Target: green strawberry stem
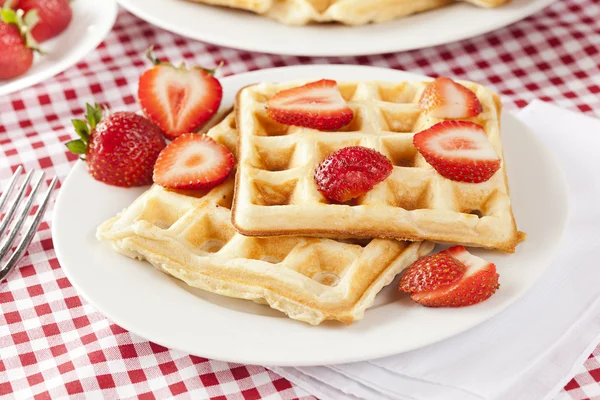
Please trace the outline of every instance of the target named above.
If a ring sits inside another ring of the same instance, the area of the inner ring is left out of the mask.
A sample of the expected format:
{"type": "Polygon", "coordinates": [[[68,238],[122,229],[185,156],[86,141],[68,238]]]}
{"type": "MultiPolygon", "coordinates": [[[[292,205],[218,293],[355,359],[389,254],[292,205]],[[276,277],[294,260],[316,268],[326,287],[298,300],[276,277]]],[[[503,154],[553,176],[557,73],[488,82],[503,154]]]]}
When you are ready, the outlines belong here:
{"type": "MultiPolygon", "coordinates": [[[[69,151],[78,155],[83,155],[87,153],[91,133],[102,119],[102,110],[101,106],[97,104],[91,105],[86,103],[86,109],[85,120],[73,119],[72,124],[79,138],[70,141],[65,144],[69,151]]],[[[81,159],[86,160],[82,156],[81,159]]]]}
{"type": "Polygon", "coordinates": [[[166,63],[159,61],[161,60],[157,58],[154,53],[154,45],[152,45],[146,49],[145,54],[147,58],[151,61],[153,65],[165,64],[169,64],[170,63],[166,63]]]}
{"type": "MultiPolygon", "coordinates": [[[[170,62],[162,61],[154,55],[154,47],[152,44],[145,52],[146,57],[151,61],[153,65],[157,66],[158,65],[164,65],[173,66],[170,62]]],[[[220,62],[215,68],[211,69],[201,67],[197,66],[192,68],[200,69],[210,74],[210,75],[214,75],[218,69],[224,65],[224,61],[220,61],[220,62]]],[[[182,62],[177,68],[182,69],[186,69],[186,65],[182,62]]]]}
{"type": "Polygon", "coordinates": [[[194,68],[199,68],[214,76],[218,69],[222,67],[224,65],[224,61],[222,59],[217,66],[215,68],[211,69],[204,68],[200,67],[196,67],[194,68]]]}

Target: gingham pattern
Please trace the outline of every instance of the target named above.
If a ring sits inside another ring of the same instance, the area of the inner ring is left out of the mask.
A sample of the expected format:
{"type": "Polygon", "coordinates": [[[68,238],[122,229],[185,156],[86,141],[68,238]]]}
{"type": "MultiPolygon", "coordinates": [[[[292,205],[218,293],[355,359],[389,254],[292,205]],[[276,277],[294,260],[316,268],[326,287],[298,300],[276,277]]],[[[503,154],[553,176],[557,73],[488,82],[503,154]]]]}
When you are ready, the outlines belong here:
{"type": "MultiPolygon", "coordinates": [[[[147,66],[142,53],[151,44],[155,44],[159,56],[210,66],[222,59],[227,63],[221,70],[226,75],[262,68],[295,64],[328,63],[364,64],[402,69],[429,75],[450,75],[488,85],[503,94],[506,108],[524,107],[531,99],[538,98],[591,115],[600,114],[600,3],[596,0],[561,0],[539,14],[512,26],[483,36],[453,44],[406,53],[354,58],[316,58],[271,56],[225,49],[188,40],[158,29],[121,10],[113,31],[102,45],[74,68],[37,86],[0,99],[0,180],[4,188],[11,172],[20,163],[27,169],[40,169],[64,179],[76,157],[66,153],[62,142],[71,137],[70,118],[82,116],[84,102],[102,102],[117,110],[137,110],[135,92],[139,75],[147,66]]],[[[288,382],[262,367],[227,364],[168,350],[129,333],[109,321],[79,297],[63,273],[54,253],[50,230],[51,208],[19,269],[0,287],[0,395],[18,398],[142,398],[221,398],[238,399],[311,397],[288,382]]],[[[559,395],[560,399],[600,398],[600,348],[597,348],[559,395]]]]}
{"type": "Polygon", "coordinates": [[[600,399],[600,344],[588,358],[581,367],[578,368],[578,372],[574,378],[567,384],[557,400],[560,399],[600,399]]]}

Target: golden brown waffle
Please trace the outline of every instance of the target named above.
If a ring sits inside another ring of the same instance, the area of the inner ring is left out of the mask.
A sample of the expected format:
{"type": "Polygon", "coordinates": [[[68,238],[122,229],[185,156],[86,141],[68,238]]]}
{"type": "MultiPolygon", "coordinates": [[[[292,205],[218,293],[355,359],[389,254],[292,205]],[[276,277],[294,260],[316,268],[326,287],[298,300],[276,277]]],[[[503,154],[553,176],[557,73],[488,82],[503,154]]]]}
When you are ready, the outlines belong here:
{"type": "MultiPolygon", "coordinates": [[[[373,22],[382,22],[424,11],[439,8],[454,2],[454,0],[192,0],[197,2],[242,9],[265,15],[290,25],[301,25],[313,22],[338,22],[350,25],[358,25],[373,22]]],[[[511,0],[464,0],[482,7],[497,7],[511,0]]]]}
{"type": "MultiPolygon", "coordinates": [[[[97,233],[98,238],[109,241],[117,251],[133,258],[145,259],[162,271],[198,288],[222,295],[251,300],[269,305],[295,319],[317,325],[324,320],[337,320],[348,324],[362,318],[365,310],[372,305],[376,294],[406,267],[433,249],[433,244],[429,242],[412,243],[381,239],[375,239],[358,244],[336,240],[301,237],[267,238],[252,238],[236,233],[230,222],[230,209],[234,186],[233,174],[225,183],[205,193],[179,193],[166,190],[156,185],[142,195],[122,213],[101,225],[97,233]]],[[[210,131],[209,135],[236,153],[237,135],[232,114],[210,131]]]]}
{"type": "MultiPolygon", "coordinates": [[[[237,122],[240,133],[239,165],[233,211],[233,224],[240,233],[250,236],[295,235],[338,237],[384,237],[408,240],[425,240],[500,249],[511,253],[523,236],[517,230],[511,207],[505,165],[487,182],[477,184],[454,182],[439,175],[418,152],[412,142],[414,134],[442,121],[420,111],[418,101],[427,82],[392,82],[338,82],[342,95],[354,112],[354,118],[349,125],[336,132],[322,132],[311,129],[277,124],[266,115],[265,102],[280,90],[298,86],[305,82],[277,84],[264,83],[244,88],[238,93],[236,102],[237,122]],[[390,159],[394,166],[391,176],[364,195],[346,204],[336,204],[329,201],[318,191],[314,178],[315,169],[328,155],[341,148],[358,145],[376,149],[390,159]]],[[[475,92],[483,107],[483,113],[470,120],[483,126],[496,152],[504,162],[500,131],[501,102],[496,94],[482,86],[471,82],[460,82],[475,92]]]]}

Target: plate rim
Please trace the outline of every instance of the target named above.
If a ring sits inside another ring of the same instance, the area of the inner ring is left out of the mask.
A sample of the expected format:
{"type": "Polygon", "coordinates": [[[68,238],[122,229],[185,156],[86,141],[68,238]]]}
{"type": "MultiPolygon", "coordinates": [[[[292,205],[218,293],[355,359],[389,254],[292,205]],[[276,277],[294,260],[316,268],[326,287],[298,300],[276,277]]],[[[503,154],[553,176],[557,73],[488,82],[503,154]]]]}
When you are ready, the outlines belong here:
{"type": "MultiPolygon", "coordinates": [[[[138,4],[141,0],[117,0],[120,6],[137,17],[155,26],[170,32],[192,39],[231,49],[261,53],[273,55],[298,56],[325,57],[329,56],[338,57],[363,56],[401,52],[432,47],[452,43],[486,34],[495,30],[511,25],[532,15],[551,5],[555,0],[537,0],[526,13],[509,18],[501,22],[492,20],[484,29],[475,31],[466,30],[457,35],[442,35],[436,40],[432,40],[424,45],[412,45],[394,46],[391,40],[389,46],[372,46],[353,51],[342,51],[333,49],[319,50],[315,47],[308,51],[295,51],[293,46],[281,47],[274,49],[267,48],[258,43],[251,45],[243,45],[239,40],[218,38],[213,35],[203,34],[201,30],[197,30],[198,34],[192,34],[186,29],[174,22],[165,22],[159,18],[144,11],[142,5],[138,4]]],[[[435,12],[438,10],[431,10],[425,12],[435,12]]],[[[210,6],[206,4],[198,4],[202,6],[210,6]]],[[[485,11],[490,9],[482,9],[485,11]]]]}
{"type": "MultiPolygon", "coordinates": [[[[357,356],[351,355],[325,355],[321,361],[309,360],[291,361],[284,355],[277,357],[272,354],[266,355],[252,356],[242,353],[236,355],[227,354],[224,358],[219,350],[210,350],[211,345],[204,349],[203,354],[196,353],[187,346],[174,345],[172,339],[164,340],[148,335],[137,327],[138,323],[131,323],[124,321],[110,313],[90,295],[72,277],[69,267],[63,265],[64,258],[62,251],[61,240],[57,239],[57,231],[60,223],[57,223],[57,212],[65,192],[60,190],[57,197],[52,218],[52,236],[55,241],[55,249],[56,255],[66,276],[79,294],[104,316],[131,332],[168,348],[207,358],[246,364],[274,365],[281,366],[306,366],[345,363],[379,358],[413,350],[433,344],[457,335],[483,323],[493,317],[499,314],[529,292],[533,286],[547,270],[559,246],[552,248],[544,261],[544,266],[531,280],[526,288],[517,296],[505,302],[494,312],[465,325],[451,333],[430,341],[412,346],[405,346],[400,350],[389,345],[382,350],[376,351],[364,352],[357,356]]],[[[504,115],[517,121],[539,145],[540,149],[551,162],[560,175],[557,183],[562,189],[561,194],[565,203],[565,212],[561,220],[561,228],[557,243],[561,243],[569,217],[570,203],[570,196],[565,174],[555,156],[550,150],[527,126],[511,113],[505,111],[504,115]]],[[[232,76],[227,78],[251,79],[255,75],[269,74],[275,70],[311,69],[311,73],[318,74],[314,71],[316,66],[299,66],[272,68],[264,70],[259,70],[232,76]]],[[[376,70],[386,70],[389,74],[390,69],[364,66],[330,65],[321,65],[320,67],[333,71],[339,68],[346,69],[351,68],[368,69],[376,73],[376,70]]],[[[62,184],[65,188],[77,169],[86,168],[81,161],[77,161],[62,184]]],[[[424,76],[403,71],[392,70],[405,77],[412,76],[416,79],[424,79],[424,76]]]]}
{"type": "MultiPolygon", "coordinates": [[[[68,57],[59,60],[55,63],[29,77],[17,77],[5,83],[0,84],[0,96],[8,95],[36,85],[69,69],[82,60],[100,45],[112,31],[118,15],[118,4],[116,0],[102,0],[103,12],[100,14],[106,14],[107,21],[108,23],[103,30],[98,33],[90,43],[88,47],[82,49],[79,53],[75,53],[68,57]]],[[[73,14],[73,18],[77,17],[73,14]]]]}

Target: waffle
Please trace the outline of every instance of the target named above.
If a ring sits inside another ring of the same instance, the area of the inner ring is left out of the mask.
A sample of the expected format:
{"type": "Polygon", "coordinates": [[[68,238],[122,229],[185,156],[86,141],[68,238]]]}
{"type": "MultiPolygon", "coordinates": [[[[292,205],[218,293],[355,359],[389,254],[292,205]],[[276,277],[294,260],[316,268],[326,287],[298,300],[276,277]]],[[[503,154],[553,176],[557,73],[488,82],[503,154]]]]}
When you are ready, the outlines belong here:
{"type": "MultiPolygon", "coordinates": [[[[504,162],[499,171],[487,182],[477,184],[454,182],[439,175],[418,152],[412,143],[414,134],[442,121],[420,111],[418,101],[427,82],[338,82],[339,90],[354,112],[354,118],[350,124],[336,132],[322,132],[306,128],[278,124],[266,115],[265,104],[270,97],[281,90],[302,85],[305,81],[280,84],[263,83],[241,89],[236,98],[237,122],[240,133],[239,165],[233,209],[233,224],[239,232],[248,236],[291,235],[323,236],[340,238],[357,237],[394,238],[404,240],[427,240],[499,249],[510,253],[524,236],[517,230],[511,207],[508,184],[504,162]],[[345,204],[336,204],[329,201],[318,191],[314,178],[315,169],[327,156],[340,148],[358,145],[373,148],[390,158],[394,166],[392,174],[366,194],[345,204]]],[[[478,95],[484,112],[470,120],[483,126],[496,152],[503,160],[499,121],[501,105],[498,95],[480,85],[469,82],[460,82],[478,95]]]]}
{"type": "MultiPolygon", "coordinates": [[[[454,2],[454,0],[192,0],[197,2],[242,9],[258,13],[290,25],[303,25],[312,22],[338,22],[350,25],[358,25],[373,22],[382,22],[424,11],[442,7],[454,2]]],[[[464,0],[473,4],[484,7],[497,7],[511,0],[464,0]]]]}
{"type": "MultiPolygon", "coordinates": [[[[234,186],[233,174],[226,182],[206,193],[184,193],[169,191],[155,185],[139,197],[129,208],[100,226],[97,233],[98,239],[110,241],[115,250],[130,257],[147,260],[158,269],[195,287],[222,295],[250,300],[270,306],[285,313],[291,318],[317,325],[324,320],[337,320],[347,324],[362,318],[365,310],[372,305],[376,294],[398,274],[418,258],[429,253],[434,245],[429,242],[412,243],[381,239],[362,242],[347,242],[336,240],[301,237],[269,238],[252,238],[236,233],[230,222],[230,209],[234,186]]],[[[234,128],[234,117],[231,115],[210,131],[209,135],[226,146],[236,155],[237,134],[234,128]]]]}

